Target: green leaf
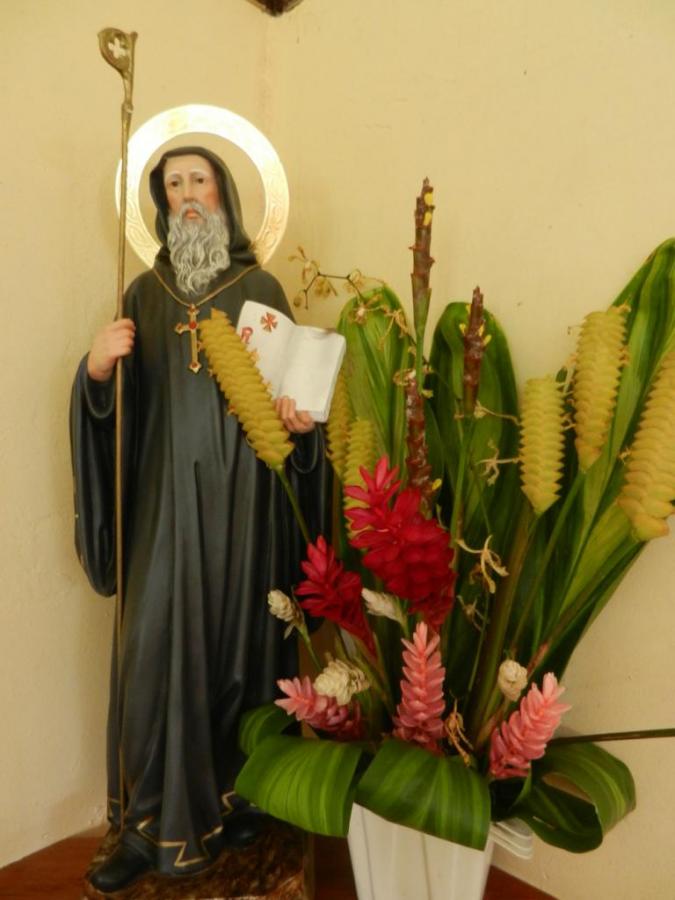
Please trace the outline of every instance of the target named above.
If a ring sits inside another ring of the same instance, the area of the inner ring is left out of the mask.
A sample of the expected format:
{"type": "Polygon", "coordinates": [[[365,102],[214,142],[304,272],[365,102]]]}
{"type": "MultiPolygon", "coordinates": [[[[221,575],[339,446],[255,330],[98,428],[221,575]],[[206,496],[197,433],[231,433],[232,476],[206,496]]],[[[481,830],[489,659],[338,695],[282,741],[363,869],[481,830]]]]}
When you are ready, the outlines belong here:
{"type": "Polygon", "coordinates": [[[535,765],[536,777],[543,777],[553,774],[562,776],[586,794],[595,807],[604,833],[610,829],[622,818],[635,807],[635,786],[629,769],[622,761],[595,744],[584,742],[565,744],[551,746],[541,761],[535,765]]]}
{"type": "Polygon", "coordinates": [[[503,466],[495,485],[489,485],[480,462],[493,456],[497,450],[499,458],[515,458],[518,454],[518,428],[508,416],[518,416],[517,390],[507,341],[498,323],[489,312],[485,311],[485,331],[490,340],[486,347],[481,366],[478,400],[490,412],[483,417],[466,420],[457,417],[462,411],[464,350],[462,329],[468,322],[468,304],[455,301],[447,306],[436,325],[430,357],[432,372],[427,385],[433,392],[429,404],[434,414],[440,440],[430,442],[431,460],[435,473],[444,474],[446,483],[441,498],[444,520],[450,522],[457,484],[458,464],[463,448],[467,451],[469,471],[462,498],[463,539],[475,547],[482,546],[489,532],[493,535],[492,548],[504,556],[506,543],[518,506],[523,500],[519,485],[517,465],[503,466]],[[443,458],[438,458],[439,448],[443,458]]]}
{"type": "Polygon", "coordinates": [[[347,833],[355,789],[355,775],[363,752],[360,746],[328,740],[317,740],[277,735],[266,738],[255,748],[236,780],[235,789],[239,794],[271,815],[311,832],[332,836],[344,837],[347,833]]]}
{"type": "Polygon", "coordinates": [[[533,766],[533,786],[528,796],[514,807],[512,814],[524,819],[544,841],[574,852],[585,852],[598,846],[606,832],[635,807],[635,789],[630,771],[620,760],[596,745],[585,743],[551,745],[544,757],[533,766]],[[544,782],[554,777],[563,779],[588,799],[583,799],[544,782]]]}
{"type": "Polygon", "coordinates": [[[404,311],[397,296],[385,285],[351,300],[342,309],[337,330],[346,337],[347,349],[343,366],[347,379],[350,399],[355,416],[371,421],[376,428],[378,457],[387,453],[392,465],[397,464],[404,473],[406,423],[404,389],[393,379],[413,364],[410,351],[412,343],[408,334],[404,311]]]}
{"type": "Polygon", "coordinates": [[[490,822],[490,799],[486,781],[474,770],[466,767],[459,757],[439,757],[411,744],[396,740],[387,740],[383,744],[358,785],[357,802],[386,819],[396,823],[474,848],[481,849],[485,846],[490,822]]]}
{"type": "Polygon", "coordinates": [[[240,720],[239,733],[239,744],[245,755],[250,756],[258,745],[269,736],[279,734],[292,724],[296,724],[294,718],[290,717],[277,704],[271,703],[251,710],[244,714],[240,720]]]}
{"type": "Polygon", "coordinates": [[[525,802],[515,807],[511,814],[526,822],[541,839],[554,846],[573,852],[587,852],[602,844],[602,830],[596,814],[591,804],[575,796],[543,783],[533,786],[525,802]]]}

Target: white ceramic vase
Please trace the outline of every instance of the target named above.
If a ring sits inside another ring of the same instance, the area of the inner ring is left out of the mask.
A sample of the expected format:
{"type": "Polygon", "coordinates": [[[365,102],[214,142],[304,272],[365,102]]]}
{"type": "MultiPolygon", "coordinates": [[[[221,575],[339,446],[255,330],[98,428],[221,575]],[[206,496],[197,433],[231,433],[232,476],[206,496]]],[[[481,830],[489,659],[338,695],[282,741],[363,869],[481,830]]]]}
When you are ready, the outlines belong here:
{"type": "Polygon", "coordinates": [[[498,844],[521,858],[530,858],[532,854],[532,833],[524,823],[514,820],[492,824],[485,849],[480,851],[434,837],[406,827],[394,824],[354,803],[349,829],[348,840],[357,891],[359,900],[482,900],[494,846],[498,844]]]}

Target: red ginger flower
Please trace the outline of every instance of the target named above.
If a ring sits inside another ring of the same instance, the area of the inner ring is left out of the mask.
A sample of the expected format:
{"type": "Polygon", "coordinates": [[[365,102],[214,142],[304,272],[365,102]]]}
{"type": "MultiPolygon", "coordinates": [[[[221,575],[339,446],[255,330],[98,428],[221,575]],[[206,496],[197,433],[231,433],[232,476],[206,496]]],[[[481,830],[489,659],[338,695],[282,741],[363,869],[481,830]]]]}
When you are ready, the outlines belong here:
{"type": "Polygon", "coordinates": [[[388,503],[399,484],[393,482],[397,469],[387,470],[387,460],[385,456],[378,462],[373,478],[363,469],[359,470],[367,485],[367,490],[352,485],[345,488],[346,495],[366,503],[365,507],[346,511],[355,532],[360,532],[349,542],[355,547],[367,549],[362,562],[383,581],[387,590],[408,600],[412,612],[420,612],[432,628],[439,629],[452,606],[455,574],[450,568],[454,553],[449,544],[449,535],[436,520],[425,518],[420,511],[421,496],[419,490],[408,488],[401,491],[390,508],[388,503]]]}
{"type": "Polygon", "coordinates": [[[557,701],[565,689],[559,685],[554,673],[547,673],[544,677],[541,691],[534,683],[527,694],[521,701],[519,709],[512,714],[507,722],[502,722],[501,726],[494,729],[491,735],[490,764],[490,772],[495,778],[526,777],[530,769],[530,761],[543,756],[548,742],[559,725],[562,715],[572,707],[557,701]]]}
{"type": "Polygon", "coordinates": [[[403,653],[404,667],[404,678],[401,683],[402,697],[393,720],[395,727],[393,736],[404,740],[417,743],[434,753],[442,753],[438,742],[445,732],[442,717],[445,705],[442,692],[445,670],[441,663],[441,655],[438,649],[440,637],[432,632],[431,638],[427,641],[428,629],[426,623],[418,623],[412,642],[401,639],[406,649],[403,653]]]}
{"type": "Polygon", "coordinates": [[[364,503],[370,508],[385,508],[391,498],[401,486],[401,480],[395,480],[398,473],[398,465],[389,470],[389,458],[385,455],[377,462],[372,476],[363,466],[359,470],[365,484],[365,489],[359,486],[351,486],[345,492],[349,496],[364,503]]]}
{"type": "Polygon", "coordinates": [[[305,676],[302,680],[298,677],[277,680],[277,685],[289,698],[277,699],[275,703],[299,721],[305,721],[308,725],[317,730],[333,733],[338,740],[354,740],[363,737],[363,731],[360,705],[357,700],[348,705],[339,705],[335,698],[317,694],[309,677],[305,676]]]}
{"type": "Polygon", "coordinates": [[[375,647],[372,633],[365,617],[361,601],[362,582],[358,574],[345,571],[343,564],[336,559],[333,548],[328,546],[323,536],[319,536],[316,545],[309,543],[307,547],[308,560],[300,564],[307,577],[295,590],[295,595],[308,597],[299,604],[313,616],[322,616],[332,621],[362,640],[369,651],[375,656],[375,647]]]}

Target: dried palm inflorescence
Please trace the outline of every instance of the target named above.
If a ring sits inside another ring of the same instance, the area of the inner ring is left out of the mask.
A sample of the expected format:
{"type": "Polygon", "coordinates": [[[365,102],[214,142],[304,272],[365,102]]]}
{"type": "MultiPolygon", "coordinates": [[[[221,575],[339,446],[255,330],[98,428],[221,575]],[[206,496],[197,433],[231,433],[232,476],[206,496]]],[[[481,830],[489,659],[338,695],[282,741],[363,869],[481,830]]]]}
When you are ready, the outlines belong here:
{"type": "Polygon", "coordinates": [[[593,312],[584,319],[577,347],[577,363],[574,378],[573,393],[576,410],[575,420],[577,452],[581,471],[586,472],[599,456],[606,441],[614,410],[622,366],[625,362],[625,319],[627,310],[625,306],[616,306],[602,312],[593,312]]]}
{"type": "Polygon", "coordinates": [[[526,384],[522,402],[520,459],[522,488],[537,515],[541,515],[557,500],[560,488],[559,482],[562,475],[564,442],[563,429],[563,404],[561,386],[551,376],[529,380],[526,384]]]}
{"type": "Polygon", "coordinates": [[[624,484],[617,502],[630,519],[636,538],[644,541],[668,534],[669,529],[666,518],[674,512],[675,488],[675,352],[671,352],[663,360],[650,391],[628,461],[624,484]]]}
{"type": "Polygon", "coordinates": [[[289,437],[275,410],[271,396],[250,354],[225,313],[213,308],[212,318],[204,321],[200,328],[201,340],[214,376],[237,417],[256,455],[271,468],[282,472],[285,458],[294,450],[289,437]]]}

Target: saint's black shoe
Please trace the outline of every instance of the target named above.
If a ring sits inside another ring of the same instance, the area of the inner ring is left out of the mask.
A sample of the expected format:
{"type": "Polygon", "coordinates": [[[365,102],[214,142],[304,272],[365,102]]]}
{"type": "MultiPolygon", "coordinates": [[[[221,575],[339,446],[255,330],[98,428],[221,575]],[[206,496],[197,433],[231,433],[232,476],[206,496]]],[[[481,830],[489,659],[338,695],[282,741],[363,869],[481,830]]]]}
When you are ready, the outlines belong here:
{"type": "Polygon", "coordinates": [[[153,868],[150,861],[133,848],[121,841],[107,859],[96,868],[89,879],[90,884],[99,891],[103,893],[113,893],[131,884],[140,877],[153,868]]]}

